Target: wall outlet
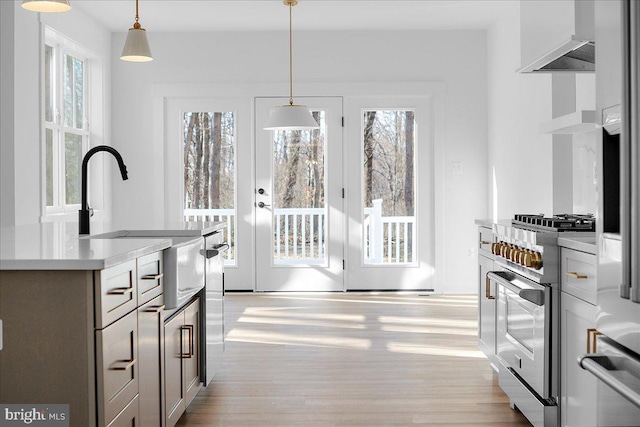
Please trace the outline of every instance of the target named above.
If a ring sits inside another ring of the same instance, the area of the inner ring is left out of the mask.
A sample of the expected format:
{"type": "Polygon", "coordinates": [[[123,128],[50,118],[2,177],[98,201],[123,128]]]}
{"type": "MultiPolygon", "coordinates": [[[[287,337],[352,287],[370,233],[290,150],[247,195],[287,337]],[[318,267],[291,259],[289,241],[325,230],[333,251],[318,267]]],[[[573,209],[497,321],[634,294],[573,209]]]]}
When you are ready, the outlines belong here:
{"type": "Polygon", "coordinates": [[[452,162],[451,163],[451,174],[454,175],[463,175],[463,162],[461,161],[454,161],[452,162]]]}

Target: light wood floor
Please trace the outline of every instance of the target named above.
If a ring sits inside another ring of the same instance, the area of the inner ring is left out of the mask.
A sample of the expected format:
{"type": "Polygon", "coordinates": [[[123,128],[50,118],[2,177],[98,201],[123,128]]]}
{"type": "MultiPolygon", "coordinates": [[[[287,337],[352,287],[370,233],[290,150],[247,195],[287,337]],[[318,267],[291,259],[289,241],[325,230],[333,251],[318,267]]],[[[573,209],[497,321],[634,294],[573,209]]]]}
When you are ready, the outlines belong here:
{"type": "Polygon", "coordinates": [[[398,426],[417,425],[440,426],[530,426],[525,418],[509,407],[508,399],[498,386],[496,376],[477,346],[477,299],[472,296],[428,296],[389,294],[229,294],[225,297],[226,323],[226,350],[222,369],[209,387],[202,389],[177,425],[182,426],[337,426],[398,426]]]}

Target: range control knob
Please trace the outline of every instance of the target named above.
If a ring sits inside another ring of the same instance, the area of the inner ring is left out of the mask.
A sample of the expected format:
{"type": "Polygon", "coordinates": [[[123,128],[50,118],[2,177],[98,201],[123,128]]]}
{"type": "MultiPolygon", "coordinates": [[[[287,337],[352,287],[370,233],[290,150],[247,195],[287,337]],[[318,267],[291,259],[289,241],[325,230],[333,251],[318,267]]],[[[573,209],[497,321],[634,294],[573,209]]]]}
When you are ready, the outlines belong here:
{"type": "Polygon", "coordinates": [[[536,252],[533,252],[526,255],[524,261],[526,267],[532,268],[538,270],[542,268],[542,257],[540,253],[536,252]]]}

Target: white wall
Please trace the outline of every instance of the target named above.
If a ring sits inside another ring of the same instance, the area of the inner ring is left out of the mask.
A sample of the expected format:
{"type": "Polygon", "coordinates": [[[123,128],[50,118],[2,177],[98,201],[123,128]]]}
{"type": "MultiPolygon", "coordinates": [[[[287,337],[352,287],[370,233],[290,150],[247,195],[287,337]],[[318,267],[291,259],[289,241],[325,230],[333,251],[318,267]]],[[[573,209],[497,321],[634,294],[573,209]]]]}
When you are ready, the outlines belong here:
{"type": "MultiPolygon", "coordinates": [[[[443,136],[439,156],[434,160],[445,172],[435,179],[444,196],[443,204],[437,207],[436,229],[443,232],[443,244],[436,248],[439,292],[475,292],[476,282],[474,218],[486,216],[487,112],[487,79],[485,31],[408,32],[334,31],[329,32],[298,32],[295,36],[295,81],[308,83],[363,82],[444,82],[446,86],[444,116],[435,122],[443,136]],[[450,175],[450,165],[452,161],[463,161],[463,175],[450,175]]],[[[282,83],[288,79],[287,32],[218,32],[194,34],[163,34],[148,32],[154,61],[146,64],[130,64],[117,61],[113,63],[113,144],[122,154],[129,168],[131,178],[127,183],[113,182],[114,197],[114,220],[118,222],[156,220],[164,212],[149,207],[163,196],[163,164],[158,162],[163,142],[154,139],[154,129],[164,124],[154,122],[154,86],[167,83],[227,83],[232,86],[241,83],[282,83]]],[[[119,56],[126,35],[114,34],[112,58],[119,56]]],[[[238,197],[253,197],[241,193],[238,197]]]]}
{"type": "MultiPolygon", "coordinates": [[[[2,187],[0,202],[2,206],[2,226],[8,226],[35,223],[39,222],[42,210],[41,124],[40,80],[41,76],[41,43],[43,39],[42,24],[46,24],[105,58],[101,71],[108,88],[110,76],[111,33],[76,9],[62,14],[39,14],[22,9],[19,2],[2,2],[2,7],[2,149],[2,187]],[[12,86],[13,92],[5,89],[12,86]]],[[[107,131],[111,127],[106,116],[98,118],[107,131]]],[[[103,97],[107,115],[110,111],[108,98],[103,97]]]]}
{"type": "Polygon", "coordinates": [[[519,2],[509,2],[509,8],[497,23],[488,30],[487,37],[488,59],[488,138],[489,142],[488,183],[490,206],[489,217],[493,219],[511,218],[514,213],[537,213],[552,214],[553,196],[552,156],[551,135],[539,134],[539,123],[551,120],[551,74],[518,74],[514,71],[520,67],[520,17],[519,2]]]}

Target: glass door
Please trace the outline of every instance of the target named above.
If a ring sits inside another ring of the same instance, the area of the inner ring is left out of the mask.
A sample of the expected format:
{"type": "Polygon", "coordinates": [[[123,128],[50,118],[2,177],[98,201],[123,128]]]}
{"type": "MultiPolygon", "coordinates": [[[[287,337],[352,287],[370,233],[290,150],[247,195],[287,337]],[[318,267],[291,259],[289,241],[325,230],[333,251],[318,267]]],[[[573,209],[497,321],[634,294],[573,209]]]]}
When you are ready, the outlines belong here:
{"type": "Polygon", "coordinates": [[[288,103],[288,98],[257,98],[255,109],[256,149],[255,222],[256,291],[343,291],[343,237],[342,130],[342,99],[338,97],[317,98],[300,98],[295,100],[309,107],[320,128],[312,131],[268,131],[261,129],[267,121],[272,107],[288,103]]]}

